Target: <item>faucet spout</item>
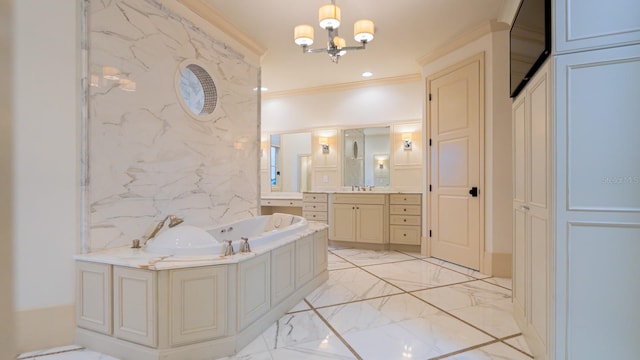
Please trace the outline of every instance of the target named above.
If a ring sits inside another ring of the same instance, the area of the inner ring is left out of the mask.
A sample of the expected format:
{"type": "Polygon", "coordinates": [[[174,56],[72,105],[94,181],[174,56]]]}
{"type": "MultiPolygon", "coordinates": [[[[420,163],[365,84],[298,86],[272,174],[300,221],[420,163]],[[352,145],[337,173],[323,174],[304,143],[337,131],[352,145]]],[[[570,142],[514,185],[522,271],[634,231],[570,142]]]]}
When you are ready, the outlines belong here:
{"type": "Polygon", "coordinates": [[[150,240],[154,238],[162,229],[167,221],[168,219],[169,221],[169,225],[168,223],[169,228],[172,228],[182,223],[184,220],[174,215],[169,215],[166,217],[156,225],[148,236],[145,236],[143,244],[144,245],[150,240]]]}

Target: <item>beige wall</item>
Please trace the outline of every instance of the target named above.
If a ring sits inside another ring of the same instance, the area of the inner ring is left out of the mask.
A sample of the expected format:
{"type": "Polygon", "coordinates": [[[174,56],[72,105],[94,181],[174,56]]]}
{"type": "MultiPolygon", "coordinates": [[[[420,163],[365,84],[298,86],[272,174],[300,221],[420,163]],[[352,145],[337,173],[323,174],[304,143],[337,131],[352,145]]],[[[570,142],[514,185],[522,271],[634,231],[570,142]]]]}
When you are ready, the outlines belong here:
{"type": "Polygon", "coordinates": [[[23,0],[15,2],[15,36],[13,81],[15,126],[14,130],[15,198],[14,208],[15,240],[15,302],[18,320],[32,318],[32,312],[46,312],[49,318],[57,318],[61,323],[38,321],[16,324],[19,330],[17,344],[20,352],[50,346],[69,344],[73,342],[73,317],[65,316],[65,309],[74,304],[74,267],[73,258],[79,239],[79,148],[78,143],[79,109],[79,44],[78,40],[79,2],[63,0],[23,0]],[[37,338],[46,339],[46,343],[34,343],[37,338]]]}
{"type": "MultiPolygon", "coordinates": [[[[9,359],[15,357],[13,317],[13,283],[12,244],[13,240],[12,233],[13,226],[12,219],[12,130],[13,123],[12,110],[11,81],[1,81],[0,86],[0,175],[0,226],[0,295],[0,346],[0,359],[9,359]]],[[[0,79],[11,79],[11,50],[12,0],[0,0],[0,79]]]]}

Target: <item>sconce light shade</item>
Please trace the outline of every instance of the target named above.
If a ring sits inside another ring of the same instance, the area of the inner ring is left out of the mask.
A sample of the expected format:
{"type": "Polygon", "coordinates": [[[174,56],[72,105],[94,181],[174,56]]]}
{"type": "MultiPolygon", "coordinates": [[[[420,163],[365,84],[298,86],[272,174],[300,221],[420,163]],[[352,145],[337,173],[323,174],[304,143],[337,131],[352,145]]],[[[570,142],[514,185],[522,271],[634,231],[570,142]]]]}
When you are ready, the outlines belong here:
{"type": "Polygon", "coordinates": [[[299,25],[294,28],[294,41],[297,45],[302,46],[309,46],[313,44],[314,38],[314,29],[311,25],[303,24],[304,25],[299,25]]]}
{"type": "Polygon", "coordinates": [[[374,25],[373,21],[366,19],[362,19],[357,21],[354,25],[354,39],[359,42],[369,42],[373,40],[374,36],[374,25]]]}
{"type": "Polygon", "coordinates": [[[412,142],[411,133],[403,133],[402,136],[403,145],[403,149],[406,151],[408,151],[412,150],[412,142]]]}
{"type": "Polygon", "coordinates": [[[319,26],[324,29],[331,28],[336,29],[340,26],[341,14],[341,10],[337,5],[333,4],[330,4],[319,7],[319,26]]]}
{"type": "Polygon", "coordinates": [[[319,140],[319,142],[322,148],[322,153],[324,154],[328,154],[330,150],[328,142],[328,139],[325,137],[320,137],[319,140]]]}

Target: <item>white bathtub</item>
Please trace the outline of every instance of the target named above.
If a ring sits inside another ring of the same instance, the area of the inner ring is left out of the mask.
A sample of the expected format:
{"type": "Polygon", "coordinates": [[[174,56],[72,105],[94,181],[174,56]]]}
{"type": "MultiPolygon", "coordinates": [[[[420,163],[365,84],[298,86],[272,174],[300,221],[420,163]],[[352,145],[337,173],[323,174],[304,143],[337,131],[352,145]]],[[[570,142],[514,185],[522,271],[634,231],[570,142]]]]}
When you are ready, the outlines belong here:
{"type": "Polygon", "coordinates": [[[205,231],[188,225],[180,225],[162,232],[146,246],[146,251],[154,254],[180,256],[209,255],[224,255],[226,241],[231,240],[235,252],[238,252],[243,238],[247,238],[252,249],[268,244],[268,243],[307,229],[309,223],[303,217],[287,214],[275,213],[275,214],[254,217],[211,228],[205,231]]]}

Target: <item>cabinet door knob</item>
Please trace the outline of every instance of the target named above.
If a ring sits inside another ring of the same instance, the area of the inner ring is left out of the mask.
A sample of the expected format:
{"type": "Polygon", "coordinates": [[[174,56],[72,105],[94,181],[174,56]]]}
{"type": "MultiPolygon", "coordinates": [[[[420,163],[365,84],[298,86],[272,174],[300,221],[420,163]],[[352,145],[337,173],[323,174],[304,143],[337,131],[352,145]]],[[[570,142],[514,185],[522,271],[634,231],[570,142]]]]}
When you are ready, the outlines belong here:
{"type": "Polygon", "coordinates": [[[407,221],[406,217],[405,219],[403,219],[404,222],[408,222],[407,221]]]}

